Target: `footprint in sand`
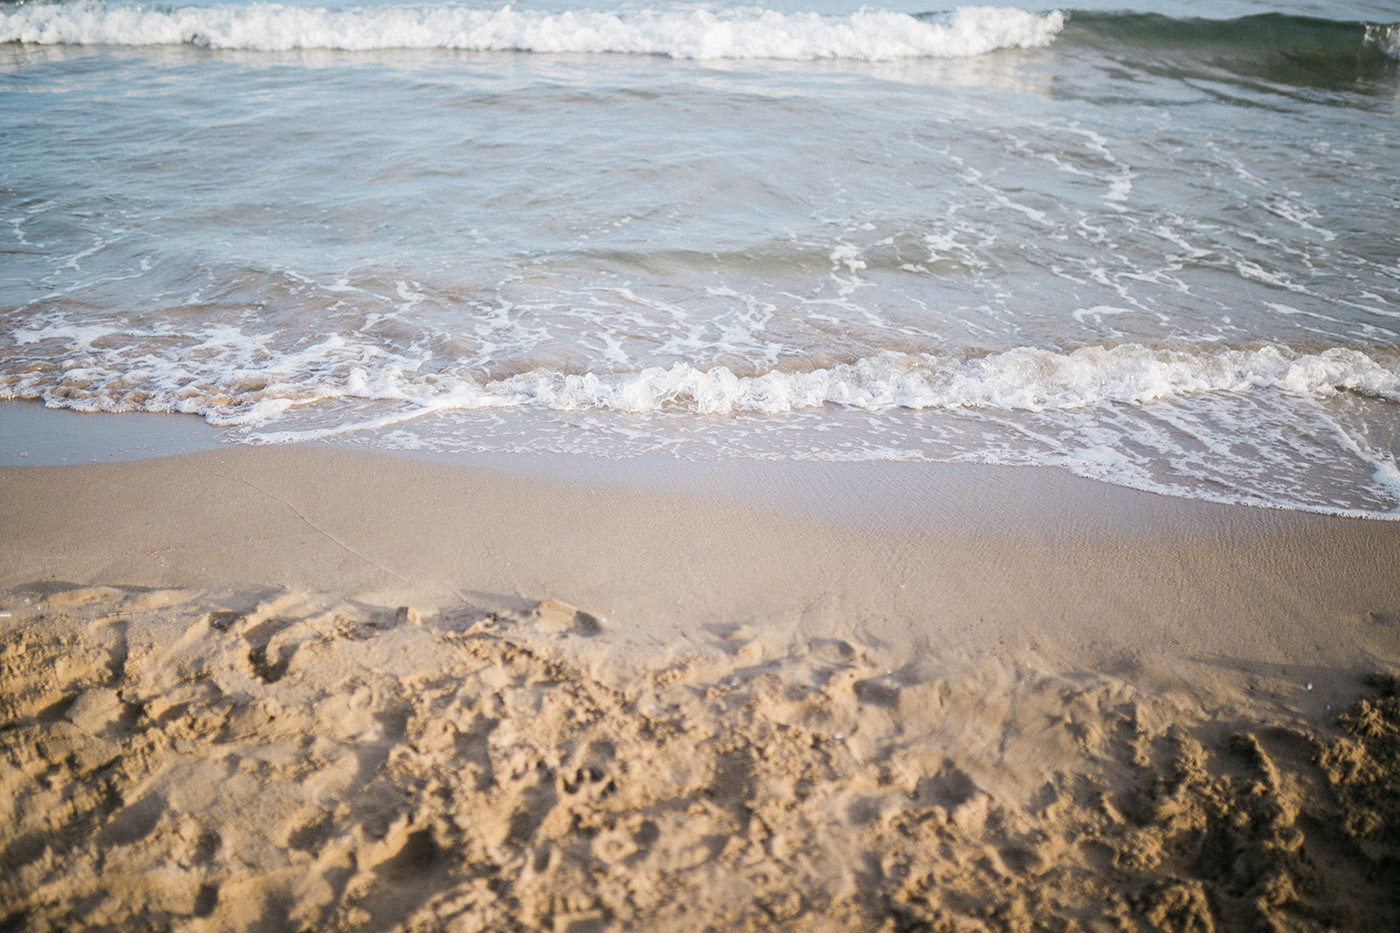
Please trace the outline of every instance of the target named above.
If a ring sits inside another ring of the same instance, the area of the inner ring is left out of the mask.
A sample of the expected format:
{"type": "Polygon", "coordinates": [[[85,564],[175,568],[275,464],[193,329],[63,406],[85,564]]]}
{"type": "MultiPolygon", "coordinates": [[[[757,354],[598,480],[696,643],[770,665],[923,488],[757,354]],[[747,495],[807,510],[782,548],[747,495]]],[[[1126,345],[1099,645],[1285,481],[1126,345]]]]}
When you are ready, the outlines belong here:
{"type": "Polygon", "coordinates": [[[591,637],[600,633],[602,629],[601,620],[596,616],[557,599],[547,599],[538,605],[533,614],[538,627],[544,631],[555,633],[573,633],[591,637]]]}

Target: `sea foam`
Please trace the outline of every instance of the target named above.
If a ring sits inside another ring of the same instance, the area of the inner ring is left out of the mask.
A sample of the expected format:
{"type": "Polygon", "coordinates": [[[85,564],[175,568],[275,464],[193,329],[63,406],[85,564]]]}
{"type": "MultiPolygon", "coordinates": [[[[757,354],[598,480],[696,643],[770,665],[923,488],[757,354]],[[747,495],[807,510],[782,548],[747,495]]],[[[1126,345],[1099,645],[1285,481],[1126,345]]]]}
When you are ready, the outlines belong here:
{"type": "Polygon", "coordinates": [[[1066,22],[1062,12],[1035,13],[1005,8],[966,7],[932,20],[889,11],[865,10],[847,15],[779,12],[750,8],[719,11],[640,10],[633,12],[572,11],[556,13],[500,7],[492,10],[450,5],[332,10],[257,3],[244,6],[160,8],[86,1],[76,3],[23,5],[0,12],[0,42],[132,46],[189,44],[208,48],[258,51],[412,49],[644,54],[684,59],[886,60],[975,56],[1003,48],[1044,47],[1053,41],[1066,22]]]}
{"type": "Polygon", "coordinates": [[[1045,412],[1111,404],[1134,406],[1192,395],[1269,392],[1320,399],[1345,391],[1400,402],[1400,358],[1341,346],[1308,353],[1271,345],[1250,349],[1171,350],[1132,344],[1084,347],[1066,352],[1024,346],[988,354],[913,354],[889,352],[818,368],[784,367],[744,374],[725,366],[702,367],[681,360],[667,366],[576,372],[541,367],[495,376],[440,368],[430,355],[399,354],[338,335],[292,350],[275,350],[232,327],[208,333],[199,341],[199,364],[177,349],[173,356],[137,346],[94,347],[86,329],[55,325],[16,332],[17,346],[49,343],[45,356],[60,362],[70,353],[63,376],[20,370],[0,374],[0,398],[42,399],[52,406],[94,411],[144,410],[195,413],[218,425],[265,425],[291,408],[338,400],[400,402],[425,411],[528,407],[558,411],[685,412],[700,415],[747,413],[778,414],[832,405],[874,412],[899,408],[1045,412]]]}
{"type": "Polygon", "coordinates": [[[1400,60],[1400,24],[1367,25],[1365,36],[1367,43],[1375,45],[1391,58],[1400,60]]]}

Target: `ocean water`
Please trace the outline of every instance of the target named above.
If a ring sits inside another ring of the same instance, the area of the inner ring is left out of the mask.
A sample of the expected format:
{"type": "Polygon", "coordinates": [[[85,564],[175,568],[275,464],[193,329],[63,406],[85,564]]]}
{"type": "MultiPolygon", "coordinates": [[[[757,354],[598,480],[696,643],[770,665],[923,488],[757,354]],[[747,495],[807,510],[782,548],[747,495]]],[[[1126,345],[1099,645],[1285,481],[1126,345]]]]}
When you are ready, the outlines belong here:
{"type": "Polygon", "coordinates": [[[973,461],[1052,465],[1107,482],[1201,499],[1373,517],[1400,518],[1400,5],[1136,0],[1058,8],[787,0],[755,6],[664,0],[136,4],[117,0],[0,3],[0,396],[82,411],[197,413],[238,444],[314,440],[437,452],[548,451],[622,457],[657,451],[684,458],[973,461]]]}

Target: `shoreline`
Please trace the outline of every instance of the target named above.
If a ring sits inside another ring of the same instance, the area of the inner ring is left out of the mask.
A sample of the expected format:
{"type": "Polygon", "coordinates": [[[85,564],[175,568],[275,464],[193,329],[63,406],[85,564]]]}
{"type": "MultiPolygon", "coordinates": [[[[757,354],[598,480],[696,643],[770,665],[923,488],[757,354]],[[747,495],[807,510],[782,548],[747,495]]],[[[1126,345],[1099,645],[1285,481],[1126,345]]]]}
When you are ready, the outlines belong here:
{"type": "Polygon", "coordinates": [[[122,463],[0,469],[0,647],[5,655],[1,783],[11,800],[0,820],[0,920],[31,930],[138,924],[191,929],[707,929],[1014,928],[1023,921],[1230,929],[1332,915],[1346,929],[1378,928],[1400,916],[1400,762],[1385,738],[1400,722],[1400,524],[1168,499],[1037,468],[934,464],[579,462],[478,457],[475,464],[309,446],[223,449],[122,463]]]}
{"type": "MultiPolygon", "coordinates": [[[[860,460],[823,459],[773,460],[764,457],[688,456],[654,452],[611,457],[584,452],[512,451],[441,452],[436,450],[371,446],[337,438],[264,444],[239,440],[233,428],[210,425],[200,415],[169,412],[85,412],[62,408],[49,408],[40,400],[0,400],[0,466],[39,467],[124,462],[239,447],[329,447],[548,479],[583,480],[604,485],[686,493],[703,490],[717,466],[752,465],[733,492],[759,506],[771,505],[774,494],[783,502],[790,500],[801,475],[772,481],[769,474],[822,468],[826,465],[879,465],[889,469],[917,470],[931,465],[936,469],[1039,470],[1067,475],[1115,489],[1197,503],[1376,521],[1400,521],[1400,511],[1370,512],[1337,506],[1331,509],[1299,507],[1241,499],[1202,497],[1200,489],[1190,496],[1178,489],[1127,484],[1114,479],[1088,477],[1062,466],[953,461],[936,459],[860,460]]],[[[884,500],[854,502],[848,491],[835,489],[857,512],[886,505],[884,500]]]]}
{"type": "Polygon", "coordinates": [[[1124,644],[1154,638],[1133,628],[1139,618],[1179,628],[1182,640],[1208,652],[1275,650],[1277,659],[1324,649],[1301,630],[1303,619],[1354,645],[1369,619],[1400,619],[1400,524],[1182,500],[1098,483],[1051,469],[920,463],[695,462],[487,456],[454,461],[309,445],[271,448],[226,447],[158,459],[57,467],[0,467],[0,521],[10,530],[0,547],[0,587],[44,579],[83,584],[228,588],[251,583],[350,593],[385,604],[414,602],[430,611],[478,598],[484,607],[562,597],[608,616],[637,638],[748,617],[761,624],[791,619],[794,605],[810,620],[836,626],[852,610],[895,646],[911,647],[915,630],[891,620],[918,617],[920,632],[985,648],[994,639],[967,630],[976,619],[996,626],[995,639],[1028,630],[1072,652],[1081,615],[1124,644]]]}

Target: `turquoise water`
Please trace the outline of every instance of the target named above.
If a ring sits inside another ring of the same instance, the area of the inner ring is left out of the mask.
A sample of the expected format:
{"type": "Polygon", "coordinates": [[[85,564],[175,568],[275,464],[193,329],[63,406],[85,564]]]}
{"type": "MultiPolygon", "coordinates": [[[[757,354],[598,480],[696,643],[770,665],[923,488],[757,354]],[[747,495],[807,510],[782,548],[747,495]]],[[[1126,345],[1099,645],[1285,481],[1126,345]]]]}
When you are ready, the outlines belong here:
{"type": "Polygon", "coordinates": [[[440,451],[557,451],[619,457],[659,451],[690,458],[958,460],[1055,465],[1095,479],[1196,498],[1390,518],[1400,509],[1400,159],[1400,12],[1390,5],[1138,4],[1133,11],[840,5],[588,4],[138,5],[86,3],[0,5],[0,397],[81,410],[199,414],[232,443],[280,443],[327,437],[362,446],[440,451]]]}

